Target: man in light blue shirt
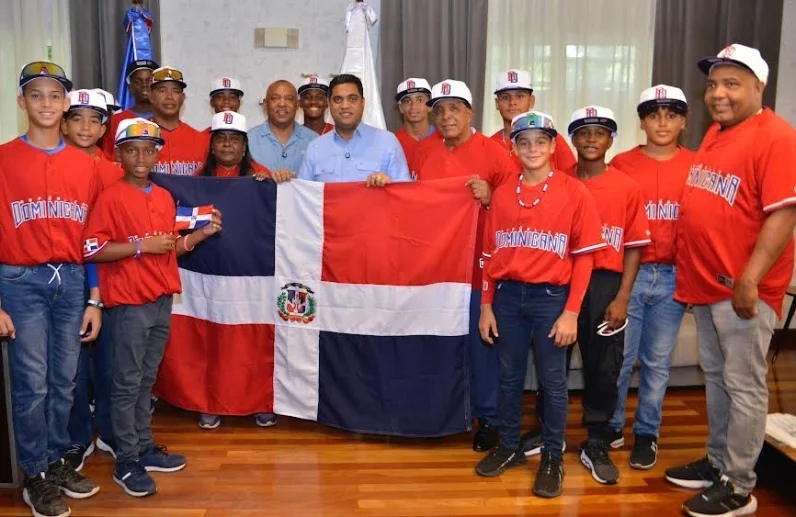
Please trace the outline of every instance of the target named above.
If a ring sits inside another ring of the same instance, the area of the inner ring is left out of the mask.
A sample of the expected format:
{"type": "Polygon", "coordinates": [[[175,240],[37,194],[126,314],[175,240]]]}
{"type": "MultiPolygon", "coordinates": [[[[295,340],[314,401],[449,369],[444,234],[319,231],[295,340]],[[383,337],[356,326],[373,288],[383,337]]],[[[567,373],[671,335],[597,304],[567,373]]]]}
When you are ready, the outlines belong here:
{"type": "Polygon", "coordinates": [[[375,128],[361,122],[364,109],[363,85],[358,77],[348,74],[340,74],[331,81],[329,93],[330,101],[330,111],[335,123],[335,129],[312,142],[307,149],[304,161],[297,178],[321,182],[365,182],[370,186],[383,186],[395,181],[411,181],[405,156],[398,140],[391,132],[375,128]]]}
{"type": "Polygon", "coordinates": [[[280,80],[271,84],[268,88],[263,103],[267,121],[250,129],[248,133],[248,141],[250,153],[255,161],[281,176],[295,176],[299,170],[310,142],[318,137],[317,133],[295,122],[298,105],[298,95],[294,86],[288,81],[280,80]]]}

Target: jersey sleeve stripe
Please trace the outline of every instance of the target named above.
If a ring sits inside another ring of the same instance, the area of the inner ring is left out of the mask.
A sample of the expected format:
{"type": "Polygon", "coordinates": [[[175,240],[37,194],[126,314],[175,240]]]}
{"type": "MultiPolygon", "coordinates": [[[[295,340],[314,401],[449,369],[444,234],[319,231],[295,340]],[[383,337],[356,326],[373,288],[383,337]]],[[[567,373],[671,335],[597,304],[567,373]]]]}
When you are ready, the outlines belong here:
{"type": "Polygon", "coordinates": [[[95,255],[105,248],[109,243],[111,241],[106,241],[100,246],[95,250],[88,253],[84,253],[83,256],[84,259],[89,258],[95,255]]]}
{"type": "Polygon", "coordinates": [[[775,203],[769,205],[764,207],[763,211],[767,213],[780,209],[784,207],[796,204],[796,196],[790,197],[775,203]]]}
{"type": "Polygon", "coordinates": [[[652,243],[651,239],[647,239],[643,240],[626,242],[624,246],[625,248],[638,247],[645,246],[652,243]]]}
{"type": "Polygon", "coordinates": [[[590,252],[598,250],[607,247],[607,245],[604,241],[603,243],[593,245],[582,248],[575,250],[570,250],[570,255],[576,255],[590,252]]]}

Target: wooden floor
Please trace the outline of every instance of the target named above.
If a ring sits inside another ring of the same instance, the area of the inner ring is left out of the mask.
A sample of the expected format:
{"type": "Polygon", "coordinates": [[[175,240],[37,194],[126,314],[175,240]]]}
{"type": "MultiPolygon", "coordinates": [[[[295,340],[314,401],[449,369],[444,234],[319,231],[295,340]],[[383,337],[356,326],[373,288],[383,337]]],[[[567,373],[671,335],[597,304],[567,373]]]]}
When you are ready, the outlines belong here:
{"type": "MultiPolygon", "coordinates": [[[[658,466],[644,473],[628,468],[629,447],[611,454],[620,469],[620,483],[612,488],[596,484],[573,452],[585,435],[579,424],[581,416],[579,395],[572,395],[565,465],[566,472],[564,496],[550,501],[532,496],[531,489],[539,458],[530,459],[528,467],[511,470],[499,478],[478,478],[472,470],[481,456],[470,449],[470,435],[423,441],[360,436],[284,417],[275,428],[259,429],[250,418],[226,418],[218,430],[204,431],[196,427],[196,415],[160,405],[154,422],[157,441],[187,455],[190,463],[184,471],[172,474],[154,474],[159,493],[146,499],[129,498],[112,481],[113,460],[99,451],[89,458],[85,471],[102,486],[100,493],[86,501],[70,501],[74,517],[240,517],[247,516],[322,517],[386,516],[392,517],[453,516],[616,516],[662,517],[680,515],[680,504],[694,493],[671,486],[662,478],[665,468],[701,457],[707,432],[703,389],[672,389],[666,397],[658,466]]],[[[796,466],[783,459],[781,453],[766,446],[758,466],[762,478],[755,494],[759,501],[759,517],[796,516],[796,466]]],[[[796,350],[784,350],[770,376],[770,410],[796,412],[796,350]]],[[[30,516],[18,491],[0,491],[0,516],[30,516]]],[[[532,415],[533,396],[527,396],[526,415],[532,415]]],[[[628,403],[631,420],[636,401],[634,393],[628,403]]]]}

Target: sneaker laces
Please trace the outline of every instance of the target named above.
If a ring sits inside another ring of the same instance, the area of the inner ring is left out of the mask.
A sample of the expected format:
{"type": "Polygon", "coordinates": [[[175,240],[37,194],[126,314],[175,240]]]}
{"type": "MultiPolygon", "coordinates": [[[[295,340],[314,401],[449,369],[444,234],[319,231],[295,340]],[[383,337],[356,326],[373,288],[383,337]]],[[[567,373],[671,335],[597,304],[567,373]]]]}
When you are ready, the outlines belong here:
{"type": "Polygon", "coordinates": [[[29,479],[29,483],[30,491],[35,491],[42,501],[48,502],[60,498],[60,491],[54,480],[49,478],[43,473],[41,474],[29,479]]]}
{"type": "Polygon", "coordinates": [[[81,452],[81,450],[82,446],[78,444],[72,444],[74,445],[69,445],[65,450],[65,454],[63,455],[77,454],[81,452]]]}
{"type": "Polygon", "coordinates": [[[539,470],[540,474],[559,476],[559,471],[560,461],[556,461],[551,452],[546,452],[542,455],[541,464],[539,470]]]}
{"type": "Polygon", "coordinates": [[[596,440],[590,440],[586,447],[587,454],[594,464],[603,464],[601,465],[611,464],[606,447],[600,442],[596,440]]]}
{"type": "Polygon", "coordinates": [[[52,477],[58,481],[65,483],[76,481],[81,481],[85,478],[74,469],[70,463],[62,459],[62,460],[55,465],[52,470],[52,477]]]}
{"type": "Polygon", "coordinates": [[[722,500],[734,494],[734,488],[730,480],[723,479],[716,483],[715,483],[704,491],[701,497],[707,502],[713,502],[722,500]]]}
{"type": "Polygon", "coordinates": [[[152,454],[158,456],[168,456],[168,450],[166,446],[162,445],[153,445],[152,450],[151,448],[150,454],[152,454]]]}

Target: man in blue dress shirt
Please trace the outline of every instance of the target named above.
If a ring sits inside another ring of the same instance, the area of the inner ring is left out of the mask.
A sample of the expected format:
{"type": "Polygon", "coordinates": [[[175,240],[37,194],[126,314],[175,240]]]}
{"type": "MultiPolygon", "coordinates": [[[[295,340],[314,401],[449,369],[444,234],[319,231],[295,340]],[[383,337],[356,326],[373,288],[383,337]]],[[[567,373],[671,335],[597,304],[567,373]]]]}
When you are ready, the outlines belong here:
{"type": "Polygon", "coordinates": [[[309,146],[298,175],[299,179],[323,182],[366,182],[368,186],[384,186],[394,181],[409,181],[410,177],[405,156],[398,140],[391,132],[375,128],[361,122],[365,104],[362,83],[358,77],[348,74],[337,75],[330,83],[329,98],[330,111],[335,123],[335,129],[313,141],[309,146]]]}
{"type": "Polygon", "coordinates": [[[270,85],[263,100],[264,108],[267,120],[263,123],[250,129],[248,133],[249,148],[253,159],[273,172],[275,178],[288,179],[295,176],[299,170],[310,142],[318,137],[317,133],[295,122],[298,105],[298,95],[295,87],[289,81],[279,80],[270,85]]]}

